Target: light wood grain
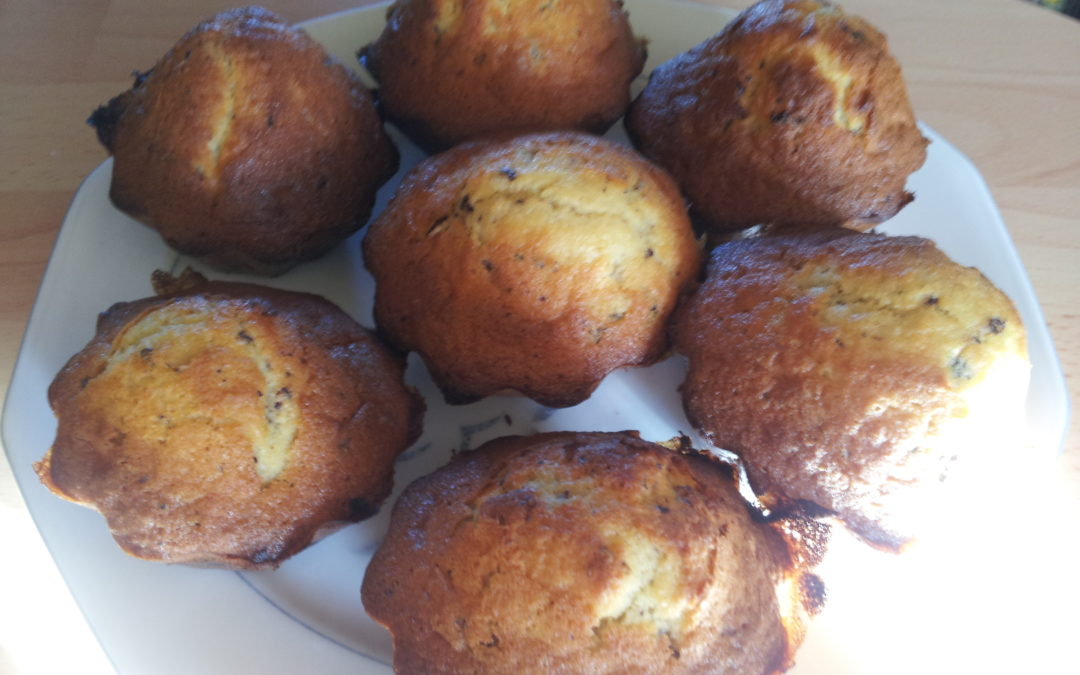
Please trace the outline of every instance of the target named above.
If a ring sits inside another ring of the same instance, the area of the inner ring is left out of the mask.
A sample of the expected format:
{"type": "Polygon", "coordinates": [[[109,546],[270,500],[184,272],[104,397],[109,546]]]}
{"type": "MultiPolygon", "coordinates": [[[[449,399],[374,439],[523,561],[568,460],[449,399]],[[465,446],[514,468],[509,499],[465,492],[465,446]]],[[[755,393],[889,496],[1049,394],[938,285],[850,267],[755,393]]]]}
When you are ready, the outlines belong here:
{"type": "MultiPolygon", "coordinates": [[[[1075,401],[1080,394],[1080,218],[1080,23],[1018,0],[849,0],[844,7],[882,27],[902,64],[917,115],[969,156],[986,179],[1024,262],[1044,311],[1075,401]]],[[[66,207],[83,177],[106,157],[84,120],[93,108],[130,85],[130,71],[148,68],[185,30],[229,4],[218,0],[83,0],[7,0],[0,4],[0,288],[0,403],[4,396],[29,312],[66,207]]],[[[5,534],[0,566],[0,673],[108,672],[107,663],[74,606],[31,523],[5,460],[0,462],[0,530],[5,534]]],[[[1073,534],[1080,528],[1080,421],[1073,419],[1059,464],[1058,514],[1063,530],[1073,534]]],[[[292,3],[276,0],[266,5],[295,21],[368,3],[331,0],[292,3]]],[[[750,3],[742,0],[723,4],[741,8],[750,3]]]]}

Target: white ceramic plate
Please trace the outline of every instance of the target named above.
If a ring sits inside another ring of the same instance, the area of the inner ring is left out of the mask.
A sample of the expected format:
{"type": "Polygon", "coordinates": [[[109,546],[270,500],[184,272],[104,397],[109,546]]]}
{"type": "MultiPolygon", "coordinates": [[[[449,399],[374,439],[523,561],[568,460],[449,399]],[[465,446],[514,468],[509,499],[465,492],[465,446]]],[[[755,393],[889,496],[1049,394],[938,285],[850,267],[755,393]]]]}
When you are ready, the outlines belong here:
{"type": "MultiPolygon", "coordinates": [[[[389,635],[365,616],[358,593],[365,566],[387,523],[388,506],[374,519],[342,530],[270,572],[236,573],[142,562],[121,554],[98,514],[55,498],[39,484],[30,467],[51,444],[56,425],[46,402],[46,388],[62,364],[91,338],[96,315],[114,302],[151,295],[150,274],[156,268],[177,270],[190,263],[167,248],[158,236],[114,209],[106,196],[112,162],[104,162],[81,185],[67,214],[28,326],[4,410],[3,440],[27,503],[63,575],[114,665],[122,673],[386,673],[391,653],[389,635]]],[[[910,672],[919,667],[933,671],[965,651],[956,633],[957,622],[971,622],[955,580],[966,568],[951,553],[928,558],[884,556],[840,537],[832,555],[840,572],[828,579],[832,597],[824,614],[812,625],[794,673],[910,672]],[[910,616],[926,613],[913,627],[910,616]],[[926,581],[945,576],[944,585],[926,581]]],[[[1063,379],[1039,308],[1015,250],[981,177],[967,160],[931,130],[925,132],[933,140],[926,165],[909,182],[918,199],[882,229],[891,234],[920,234],[934,239],[954,260],[977,267],[1014,299],[1028,327],[1034,372],[1029,407],[1029,453],[1051,457],[1061,445],[1068,408],[1063,379]]],[[[675,358],[651,368],[612,374],[586,404],[553,412],[521,398],[494,398],[456,409],[444,405],[423,368],[413,359],[407,376],[426,396],[429,408],[423,438],[398,461],[397,490],[446,461],[452,448],[471,448],[498,435],[556,429],[601,430],[639,429],[647,439],[661,440],[689,430],[675,391],[684,364],[675,358]]],[[[627,2],[636,31],[651,39],[647,70],[718,31],[731,15],[729,11],[682,2],[627,2]]],[[[364,324],[371,326],[372,282],[360,261],[358,236],[352,238],[325,258],[263,283],[319,293],[338,303],[364,324]]],[[[376,37],[384,22],[385,7],[374,7],[311,21],[305,27],[346,64],[355,64],[355,51],[376,37]]],[[[403,171],[423,155],[396,134],[403,156],[403,171]]],[[[383,189],[376,209],[382,209],[398,179],[383,189]]]]}

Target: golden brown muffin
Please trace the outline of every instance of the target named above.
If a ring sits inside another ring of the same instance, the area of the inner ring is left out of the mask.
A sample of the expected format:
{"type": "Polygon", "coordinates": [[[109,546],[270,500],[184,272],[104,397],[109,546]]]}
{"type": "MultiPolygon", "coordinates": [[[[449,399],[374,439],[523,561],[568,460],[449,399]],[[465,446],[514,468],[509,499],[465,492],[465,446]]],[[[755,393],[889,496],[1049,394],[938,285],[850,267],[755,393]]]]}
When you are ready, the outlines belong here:
{"type": "Polygon", "coordinates": [[[641,71],[645,58],[644,41],[634,37],[621,2],[609,0],[399,0],[388,10],[387,25],[380,37],[361,53],[363,62],[379,82],[380,109],[417,142],[430,150],[442,150],[460,141],[492,133],[573,129],[601,133],[623,114],[630,101],[629,84],[641,71]]]}
{"type": "Polygon", "coordinates": [[[855,533],[880,548],[897,550],[944,513],[934,510],[948,489],[945,478],[989,451],[978,444],[1015,435],[1010,428],[1022,424],[1029,368],[1024,327],[1010,300],[976,270],[952,262],[929,241],[915,237],[893,237],[841,231],[750,239],[725,244],[713,250],[705,283],[675,315],[673,330],[676,349],[689,358],[689,372],[681,390],[688,417],[713,443],[741,455],[754,488],[773,504],[805,499],[838,514],[855,533]]]}
{"type": "Polygon", "coordinates": [[[626,128],[638,149],[672,173],[692,205],[692,214],[713,230],[732,230],[760,224],[847,225],[862,230],[889,218],[913,198],[904,188],[907,177],[924,163],[926,141],[917,128],[898,64],[889,52],[884,36],[864,20],[845,14],[834,5],[806,0],[765,0],[746,10],[718,35],[655,69],[646,88],[627,112],[626,128]]]}
{"type": "Polygon", "coordinates": [[[366,223],[378,188],[396,171],[398,154],[382,127],[369,94],[357,76],[329,57],[305,32],[288,27],[278,16],[259,8],[244,8],[222,13],[190,31],[148,72],[137,77],[134,87],[95,112],[89,120],[114,159],[110,196],[115,206],[159,232],[170,246],[224,269],[276,274],[325,252],[366,223]]]}
{"type": "Polygon", "coordinates": [[[680,294],[695,280],[701,259],[680,194],[668,176],[628,148],[585,134],[566,132],[466,143],[424,162],[408,175],[386,209],[371,225],[363,243],[365,261],[376,282],[374,313],[380,332],[399,348],[419,352],[449,402],[462,404],[509,388],[550,406],[570,406],[585,399],[607,373],[616,368],[654,363],[667,349],[664,325],[680,294]]]}
{"type": "Polygon", "coordinates": [[[129,554],[145,559],[246,568],[273,567],[309,544],[323,527],[371,516],[391,490],[394,458],[417,437],[424,403],[402,380],[404,363],[343,312],[320,297],[251,285],[187,280],[188,290],[115,305],[100,316],[96,337],[67,363],[49,388],[49,401],[59,421],[55,443],[36,469],[44,484],[59,496],[101,511],[120,546],[129,554]]]}
{"type": "Polygon", "coordinates": [[[790,665],[809,606],[822,599],[820,581],[803,570],[779,530],[754,520],[738,493],[730,469],[697,455],[684,455],[639,439],[636,433],[558,433],[502,438],[455,457],[451,464],[411,484],[394,507],[388,535],[368,567],[361,592],[366,611],[393,633],[396,673],[727,673],[743,675],[780,672],[790,665]]]}

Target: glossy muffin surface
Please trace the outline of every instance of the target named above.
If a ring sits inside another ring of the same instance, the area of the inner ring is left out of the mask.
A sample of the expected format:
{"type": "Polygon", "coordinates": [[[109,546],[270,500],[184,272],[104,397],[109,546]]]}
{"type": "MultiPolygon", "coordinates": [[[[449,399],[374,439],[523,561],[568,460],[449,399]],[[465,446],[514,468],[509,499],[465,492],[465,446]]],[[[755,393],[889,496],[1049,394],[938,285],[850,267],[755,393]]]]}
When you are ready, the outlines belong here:
{"type": "Polygon", "coordinates": [[[838,232],[741,240],[714,249],[705,283],[679,311],[673,324],[676,349],[688,357],[691,366],[681,391],[689,419],[716,444],[742,456],[752,484],[771,500],[806,500],[835,512],[862,538],[884,549],[898,549],[947,512],[934,507],[949,490],[951,474],[978,460],[1022,428],[1029,369],[1024,328],[1012,303],[979,272],[951,261],[927,239],[838,232]]]}
{"type": "Polygon", "coordinates": [[[626,127],[637,148],[673,174],[691,203],[695,217],[714,230],[733,230],[760,224],[809,225],[846,225],[863,230],[891,217],[913,198],[904,188],[907,177],[924,163],[926,142],[916,125],[899,66],[889,51],[884,36],[869,23],[830,4],[806,0],[764,0],[743,12],[719,34],[657,68],[627,115],[626,127]]]}
{"type": "Polygon", "coordinates": [[[378,120],[370,94],[355,75],[329,57],[305,32],[287,26],[278,16],[256,7],[223,13],[189,31],[149,72],[138,76],[135,86],[98,110],[89,120],[114,159],[110,197],[117,207],[160,233],[170,246],[224,269],[273,275],[322,254],[362,226],[370,213],[377,189],[397,170],[397,152],[378,120]]]}
{"type": "Polygon", "coordinates": [[[388,536],[368,568],[362,594],[366,610],[394,635],[394,667],[398,673],[770,673],[782,671],[801,636],[802,606],[790,589],[801,586],[782,537],[770,527],[754,521],[736,490],[729,470],[701,457],[682,455],[628,433],[558,433],[495,440],[410,485],[395,507],[388,536]]]}
{"type": "Polygon", "coordinates": [[[373,222],[363,242],[365,262],[376,280],[375,316],[380,332],[398,347],[419,352],[449,401],[464,402],[506,390],[518,391],[546,405],[565,406],[583,401],[607,373],[618,367],[652,363],[666,351],[665,320],[700,268],[700,255],[681,197],[669,177],[630,149],[583,133],[553,133],[463,144],[421,163],[404,181],[385,211],[373,222]]]}
{"type": "Polygon", "coordinates": [[[44,483],[60,496],[101,511],[121,548],[136,557],[173,562],[214,564],[241,568],[273,566],[310,543],[323,527],[372,515],[391,490],[394,458],[418,435],[423,403],[402,381],[403,362],[341,311],[320,297],[240,284],[204,282],[191,290],[116,305],[100,316],[96,337],[63,368],[49,389],[49,401],[59,421],[55,443],[37,469],[44,483]]]}
{"type": "Polygon", "coordinates": [[[629,84],[643,67],[645,56],[644,41],[634,37],[620,1],[604,0],[399,0],[388,10],[387,25],[378,40],[364,50],[361,58],[379,82],[380,108],[407,133],[430,150],[444,149],[460,141],[494,133],[576,129],[600,133],[621,117],[630,101],[629,84]]]}

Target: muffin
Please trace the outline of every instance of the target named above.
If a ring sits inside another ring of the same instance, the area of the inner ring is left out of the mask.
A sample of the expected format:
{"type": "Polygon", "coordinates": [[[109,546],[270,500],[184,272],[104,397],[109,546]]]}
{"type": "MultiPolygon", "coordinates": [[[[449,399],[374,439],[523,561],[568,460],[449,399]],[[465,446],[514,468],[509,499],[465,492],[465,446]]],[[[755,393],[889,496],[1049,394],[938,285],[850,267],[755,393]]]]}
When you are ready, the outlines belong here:
{"type": "Polygon", "coordinates": [[[43,483],[59,496],[102,512],[122,550],[143,559],[243,568],[275,567],[336,523],[369,517],[391,491],[394,458],[417,438],[423,407],[421,398],[402,382],[404,362],[345,314],[321,297],[244,284],[213,282],[187,277],[164,295],[116,304],[100,316],[96,335],[58,374],[47,395],[59,422],[55,442],[36,469],[43,483]]]}
{"type": "Polygon", "coordinates": [[[982,461],[1001,460],[1000,446],[1022,429],[1029,368],[1024,327],[1011,301],[976,270],[952,262],[927,239],[839,231],[739,240],[713,250],[705,282],[678,312],[672,324],[676,349],[688,357],[690,367],[681,392],[688,417],[714,444],[740,454],[753,487],[773,506],[805,500],[836,513],[862,539],[885,550],[898,550],[947,516],[951,482],[982,461]]]}
{"type": "Polygon", "coordinates": [[[903,189],[908,176],[924,163],[927,141],[919,132],[908,100],[900,68],[889,51],[884,36],[864,20],[843,13],[836,5],[808,0],[765,0],[744,11],[721,33],[657,68],[627,114],[626,128],[637,148],[672,173],[692,205],[692,215],[713,231],[728,231],[761,224],[802,225],[843,225],[864,230],[893,216],[914,197],[903,189]]]}
{"type": "Polygon", "coordinates": [[[364,259],[376,282],[374,312],[379,331],[397,348],[419,352],[449,402],[464,403],[507,390],[520,392],[547,406],[570,406],[585,399],[608,372],[621,367],[654,363],[668,348],[664,325],[680,294],[695,280],[701,259],[679,191],[669,177],[628,148],[583,133],[563,132],[464,143],[417,166],[405,179],[386,209],[371,225],[363,241],[364,259]]]}
{"type": "Polygon", "coordinates": [[[393,634],[395,673],[776,673],[790,665],[808,609],[821,599],[820,581],[800,568],[794,546],[775,527],[754,520],[737,491],[730,469],[697,455],[684,455],[639,439],[636,433],[556,433],[497,439],[472,452],[459,454],[449,465],[411,484],[395,505],[387,537],[368,566],[361,592],[366,611],[393,634]]]}
{"type": "Polygon", "coordinates": [[[135,86],[95,112],[89,121],[114,160],[110,196],[116,207],[160,233],[171,247],[225,270],[277,275],[298,263],[318,257],[361,227],[370,215],[377,189],[395,173],[399,155],[381,126],[370,95],[356,75],[331,59],[304,31],[288,27],[280,17],[260,8],[243,8],[222,13],[188,32],[150,71],[136,76],[135,86]]]}
{"type": "Polygon", "coordinates": [[[614,0],[513,0],[498,3],[466,0],[398,0],[388,11],[386,27],[378,39],[361,52],[362,61],[378,81],[380,107],[387,117],[427,150],[440,150],[464,140],[493,133],[576,129],[600,134],[622,115],[630,101],[629,84],[641,71],[645,58],[644,40],[634,37],[621,2],[614,0]]]}

